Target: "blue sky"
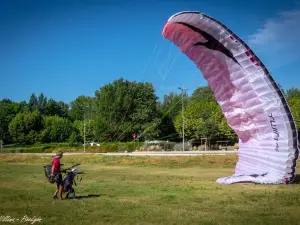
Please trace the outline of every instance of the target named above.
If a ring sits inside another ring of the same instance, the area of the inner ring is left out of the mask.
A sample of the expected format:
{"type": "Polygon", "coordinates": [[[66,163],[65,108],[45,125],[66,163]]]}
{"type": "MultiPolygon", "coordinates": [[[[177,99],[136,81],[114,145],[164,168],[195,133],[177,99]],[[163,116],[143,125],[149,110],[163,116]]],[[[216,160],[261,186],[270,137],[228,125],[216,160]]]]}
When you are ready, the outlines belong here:
{"type": "Polygon", "coordinates": [[[110,0],[103,1],[99,0],[66,0],[62,1],[54,0],[9,0],[0,0],[0,78],[1,82],[0,91],[0,99],[9,98],[15,101],[28,100],[31,94],[43,92],[48,98],[70,102],[80,95],[93,96],[95,91],[102,86],[122,77],[129,80],[152,82],[156,90],[156,95],[160,97],[172,91],[179,92],[178,87],[188,88],[190,95],[197,86],[202,86],[207,84],[194,64],[170,42],[162,37],[161,32],[165,23],[170,16],[180,11],[190,10],[201,11],[221,21],[233,31],[249,45],[268,68],[277,82],[281,84],[283,88],[300,87],[300,46],[297,42],[300,38],[300,3],[293,0],[286,0],[284,5],[282,0],[263,1],[259,0],[244,1],[220,0],[201,1],[175,0],[128,0],[124,1],[110,0]]]}

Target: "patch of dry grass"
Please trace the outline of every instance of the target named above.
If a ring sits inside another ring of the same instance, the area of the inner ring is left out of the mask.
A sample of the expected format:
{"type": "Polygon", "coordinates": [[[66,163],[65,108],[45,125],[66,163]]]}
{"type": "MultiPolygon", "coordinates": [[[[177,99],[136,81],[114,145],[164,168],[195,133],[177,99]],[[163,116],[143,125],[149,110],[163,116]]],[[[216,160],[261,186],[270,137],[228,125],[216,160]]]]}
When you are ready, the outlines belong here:
{"type": "MultiPolygon", "coordinates": [[[[227,167],[229,168],[234,167],[237,161],[237,156],[233,155],[223,156],[215,156],[211,155],[197,156],[167,156],[169,157],[163,156],[109,156],[94,154],[96,155],[67,155],[62,158],[62,163],[80,162],[84,164],[100,164],[110,166],[115,166],[119,165],[126,166],[140,166],[138,167],[149,166],[176,167],[180,168],[197,166],[204,167],[227,167]]],[[[35,155],[11,154],[0,154],[0,162],[27,163],[44,163],[51,162],[51,156],[48,157],[35,155]]]]}

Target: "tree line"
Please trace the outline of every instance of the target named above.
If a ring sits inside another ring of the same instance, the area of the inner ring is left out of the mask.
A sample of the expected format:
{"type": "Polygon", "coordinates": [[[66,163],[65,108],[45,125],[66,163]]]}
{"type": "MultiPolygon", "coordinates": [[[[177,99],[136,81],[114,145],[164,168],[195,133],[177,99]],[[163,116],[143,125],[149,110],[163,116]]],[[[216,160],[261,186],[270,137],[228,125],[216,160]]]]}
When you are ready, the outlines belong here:
{"type": "MultiPolygon", "coordinates": [[[[179,94],[172,92],[166,95],[160,102],[155,94],[155,89],[151,83],[131,82],[122,78],[101,87],[95,91],[95,96],[80,96],[70,103],[49,99],[41,93],[37,96],[33,93],[28,102],[14,102],[9,99],[1,99],[0,104],[0,137],[6,145],[12,143],[25,144],[48,143],[63,143],[77,144],[82,143],[85,135],[87,141],[111,142],[118,141],[132,141],[134,133],[140,141],[157,139],[174,141],[182,139],[182,102],[184,103],[185,135],[186,139],[199,139],[204,137],[236,141],[237,136],[228,125],[216,100],[210,88],[206,86],[197,88],[190,97],[184,92],[179,94]]],[[[300,88],[291,88],[284,92],[299,129],[300,125],[300,88]]]]}

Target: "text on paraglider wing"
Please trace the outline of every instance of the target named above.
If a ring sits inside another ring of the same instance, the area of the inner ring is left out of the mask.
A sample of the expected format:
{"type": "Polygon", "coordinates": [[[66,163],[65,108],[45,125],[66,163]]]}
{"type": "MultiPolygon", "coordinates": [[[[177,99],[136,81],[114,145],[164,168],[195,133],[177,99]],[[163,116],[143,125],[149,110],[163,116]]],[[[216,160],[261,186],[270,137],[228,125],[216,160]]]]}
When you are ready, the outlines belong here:
{"type": "Polygon", "coordinates": [[[271,118],[270,123],[274,134],[274,138],[273,138],[276,142],[276,144],[275,151],[279,151],[279,146],[278,142],[279,138],[279,132],[276,126],[276,122],[274,116],[273,118],[272,112],[269,116],[270,120],[271,118]]]}

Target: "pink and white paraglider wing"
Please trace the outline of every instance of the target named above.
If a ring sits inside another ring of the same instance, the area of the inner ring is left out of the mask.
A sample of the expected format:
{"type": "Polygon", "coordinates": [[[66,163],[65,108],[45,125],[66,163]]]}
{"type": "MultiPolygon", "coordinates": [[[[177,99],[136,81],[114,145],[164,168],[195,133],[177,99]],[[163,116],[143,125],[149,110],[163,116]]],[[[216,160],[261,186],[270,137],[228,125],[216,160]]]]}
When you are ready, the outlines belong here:
{"type": "Polygon", "coordinates": [[[247,182],[277,184],[282,183],[290,183],[295,176],[296,161],[299,153],[297,134],[294,120],[282,92],[263,64],[244,42],[225,26],[218,21],[200,12],[181,12],[172,16],[165,25],[163,29],[163,36],[172,42],[197,65],[213,91],[219,105],[220,105],[230,127],[235,131],[239,138],[239,159],[236,166],[235,173],[231,176],[217,179],[217,183],[230,183],[247,182]]]}

